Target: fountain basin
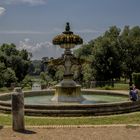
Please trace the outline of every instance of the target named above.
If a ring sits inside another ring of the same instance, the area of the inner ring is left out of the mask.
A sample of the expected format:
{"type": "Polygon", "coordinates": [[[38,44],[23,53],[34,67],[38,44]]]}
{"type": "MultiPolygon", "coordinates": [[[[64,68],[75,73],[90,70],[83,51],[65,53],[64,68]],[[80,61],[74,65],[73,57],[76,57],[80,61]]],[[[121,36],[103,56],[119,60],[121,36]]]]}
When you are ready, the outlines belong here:
{"type": "MultiPolygon", "coordinates": [[[[128,95],[121,93],[108,91],[104,91],[86,90],[82,90],[82,94],[83,92],[86,93],[88,95],[110,95],[116,97],[120,96],[122,97],[126,97],[126,100],[118,102],[99,103],[87,104],[72,103],[52,104],[30,104],[25,102],[25,113],[26,115],[39,116],[88,116],[107,115],[115,114],[126,113],[135,111],[139,111],[140,109],[140,101],[132,102],[127,100],[128,96],[128,95]]],[[[10,113],[11,111],[11,103],[6,101],[11,98],[11,94],[2,94],[4,95],[0,95],[0,112],[6,113],[10,113]]],[[[42,96],[49,95],[53,96],[54,92],[54,90],[47,90],[43,91],[32,91],[24,92],[25,98],[26,101],[26,97],[37,96],[39,97],[40,95],[42,96]]]]}

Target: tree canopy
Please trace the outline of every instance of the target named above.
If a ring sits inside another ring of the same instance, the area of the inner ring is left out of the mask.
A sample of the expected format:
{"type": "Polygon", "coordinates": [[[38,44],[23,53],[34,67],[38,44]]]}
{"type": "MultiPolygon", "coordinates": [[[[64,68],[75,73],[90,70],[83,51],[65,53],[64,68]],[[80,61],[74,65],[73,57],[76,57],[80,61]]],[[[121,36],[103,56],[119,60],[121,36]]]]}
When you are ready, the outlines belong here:
{"type": "Polygon", "coordinates": [[[0,77],[0,86],[4,86],[5,85],[9,87],[12,82],[21,82],[24,78],[26,75],[28,71],[28,69],[30,62],[30,53],[25,50],[17,50],[15,45],[13,44],[7,44],[5,43],[0,46],[0,77]]]}
{"type": "Polygon", "coordinates": [[[140,27],[136,26],[130,29],[130,27],[129,26],[125,26],[122,30],[116,26],[112,26],[102,35],[95,39],[91,40],[88,44],[84,45],[80,48],[74,52],[77,57],[81,58],[90,59],[91,62],[92,60],[91,69],[92,67],[92,72],[91,79],[102,81],[111,81],[114,79],[120,78],[121,77],[125,77],[130,79],[130,84],[132,81],[132,73],[135,72],[140,72],[140,27]]]}

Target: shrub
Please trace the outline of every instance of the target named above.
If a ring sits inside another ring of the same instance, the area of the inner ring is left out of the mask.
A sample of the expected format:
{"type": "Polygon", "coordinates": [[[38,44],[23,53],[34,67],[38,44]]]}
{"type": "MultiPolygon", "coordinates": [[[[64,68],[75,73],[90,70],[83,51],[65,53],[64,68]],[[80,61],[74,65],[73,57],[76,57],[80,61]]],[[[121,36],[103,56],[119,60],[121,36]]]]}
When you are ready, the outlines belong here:
{"type": "Polygon", "coordinates": [[[140,88],[140,73],[133,73],[132,76],[133,77],[133,81],[135,85],[139,90],[140,88]]]}

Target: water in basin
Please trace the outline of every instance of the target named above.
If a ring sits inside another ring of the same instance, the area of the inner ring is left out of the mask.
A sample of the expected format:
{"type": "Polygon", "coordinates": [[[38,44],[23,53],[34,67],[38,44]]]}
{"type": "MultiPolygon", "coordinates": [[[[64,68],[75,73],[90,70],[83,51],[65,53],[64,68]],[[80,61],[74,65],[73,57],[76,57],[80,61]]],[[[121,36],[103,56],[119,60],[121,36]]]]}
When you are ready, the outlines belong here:
{"type": "MultiPolygon", "coordinates": [[[[105,95],[99,95],[83,94],[83,96],[86,100],[85,99],[82,103],[81,101],[81,104],[89,104],[104,103],[109,103],[114,102],[127,101],[128,99],[128,97],[122,96],[105,95]]],[[[29,97],[25,97],[25,104],[73,104],[75,103],[70,103],[58,102],[60,103],[56,102],[52,102],[51,100],[53,96],[54,95],[43,95],[41,96],[35,96],[29,97]]]]}

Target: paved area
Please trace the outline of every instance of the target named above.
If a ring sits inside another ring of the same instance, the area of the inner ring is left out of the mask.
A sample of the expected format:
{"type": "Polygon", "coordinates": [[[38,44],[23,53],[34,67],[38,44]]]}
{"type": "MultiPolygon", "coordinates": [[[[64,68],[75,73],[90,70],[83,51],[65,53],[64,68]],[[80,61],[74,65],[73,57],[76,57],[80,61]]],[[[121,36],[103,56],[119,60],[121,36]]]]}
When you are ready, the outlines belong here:
{"type": "Polygon", "coordinates": [[[26,130],[23,132],[16,132],[12,131],[11,127],[0,127],[0,140],[140,140],[140,133],[139,135],[140,130],[140,126],[138,125],[112,125],[108,126],[71,126],[60,126],[34,127],[26,127],[26,130]]]}

